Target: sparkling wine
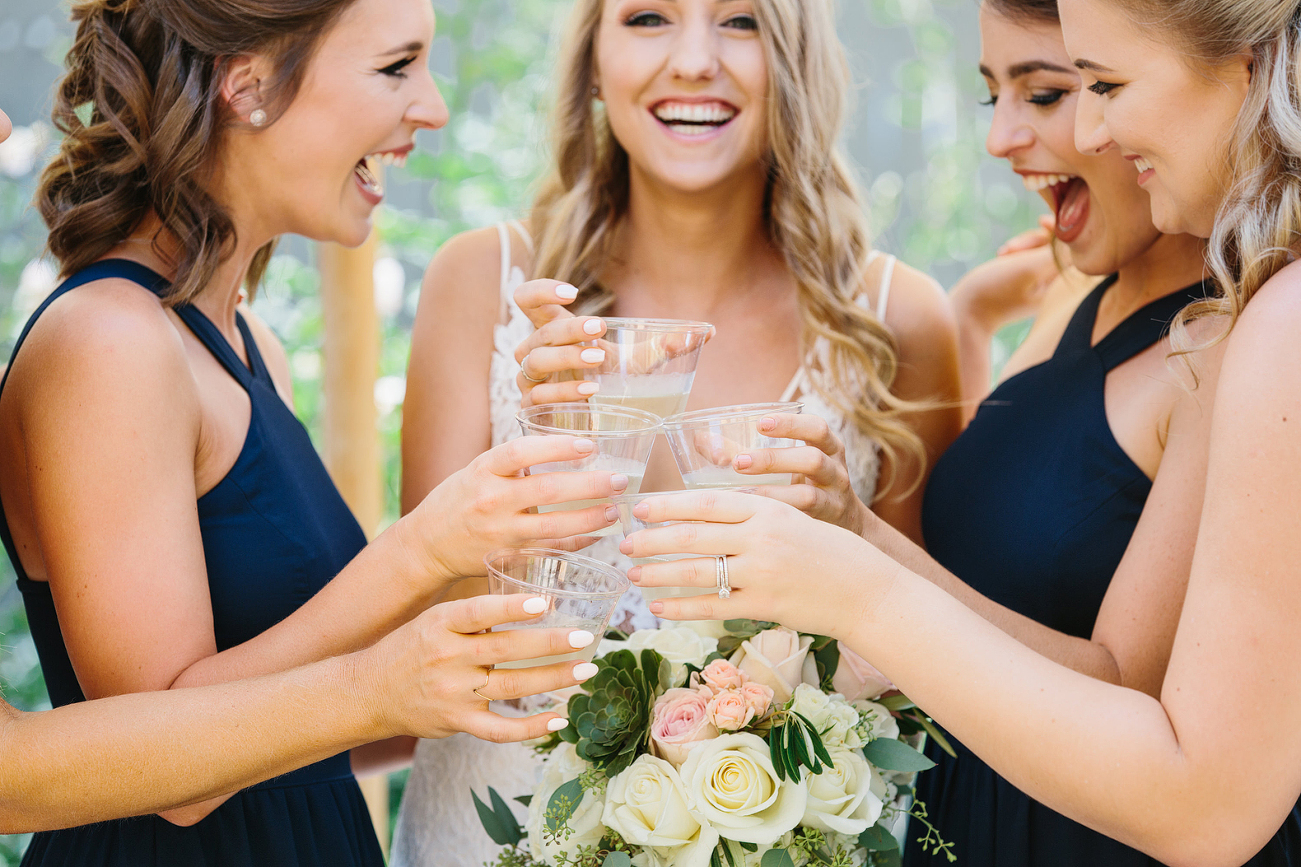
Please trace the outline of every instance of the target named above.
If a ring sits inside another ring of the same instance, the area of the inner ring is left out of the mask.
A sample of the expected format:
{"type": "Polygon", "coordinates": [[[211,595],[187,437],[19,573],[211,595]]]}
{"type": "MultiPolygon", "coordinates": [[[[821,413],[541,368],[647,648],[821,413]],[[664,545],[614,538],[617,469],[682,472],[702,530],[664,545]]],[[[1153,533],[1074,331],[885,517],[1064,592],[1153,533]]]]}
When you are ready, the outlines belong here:
{"type": "Polygon", "coordinates": [[[574,662],[589,661],[594,656],[596,644],[595,643],[587,648],[557,655],[495,664],[494,668],[511,669],[527,668],[547,665],[555,663],[569,661],[574,662]]]}
{"type": "Polygon", "coordinates": [[[657,394],[640,394],[606,395],[599,393],[589,399],[591,404],[625,407],[639,409],[656,415],[662,418],[682,412],[685,408],[689,394],[685,392],[672,392],[657,394]]]}
{"type": "Polygon", "coordinates": [[[788,473],[744,474],[737,472],[729,466],[722,467],[706,467],[683,475],[683,482],[686,488],[693,490],[732,487],[747,487],[771,485],[792,485],[792,475],[788,473]]]}
{"type": "MultiPolygon", "coordinates": [[[[585,469],[622,473],[627,476],[629,481],[625,494],[635,494],[639,493],[645,471],[645,464],[631,459],[621,459],[602,454],[595,462],[595,465],[585,469]]],[[[610,498],[574,500],[563,503],[542,505],[538,507],[539,513],[580,510],[591,506],[611,503],[610,498]]],[[[606,528],[601,529],[587,535],[603,536],[616,532],[621,526],[617,523],[606,528]]],[[[538,471],[544,469],[539,466],[538,471]]]]}

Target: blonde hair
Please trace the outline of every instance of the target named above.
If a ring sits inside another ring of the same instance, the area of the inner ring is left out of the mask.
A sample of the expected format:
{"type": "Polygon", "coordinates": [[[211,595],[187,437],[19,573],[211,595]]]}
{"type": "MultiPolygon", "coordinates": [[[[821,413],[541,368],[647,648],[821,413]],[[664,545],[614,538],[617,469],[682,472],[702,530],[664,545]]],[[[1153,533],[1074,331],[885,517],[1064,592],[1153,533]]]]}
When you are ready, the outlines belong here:
{"type": "Polygon", "coordinates": [[[1193,303],[1178,315],[1172,327],[1172,342],[1181,353],[1194,350],[1186,325],[1194,319],[1217,314],[1227,317],[1228,326],[1209,343],[1224,339],[1255,292],[1299,252],[1301,237],[1301,93],[1301,5],[1297,0],[1125,0],[1120,7],[1161,41],[1177,44],[1200,71],[1212,70],[1248,52],[1253,57],[1251,82],[1222,157],[1232,176],[1228,196],[1218,209],[1207,254],[1209,268],[1221,292],[1215,297],[1193,303]]]}
{"type": "MultiPolygon", "coordinates": [[[[805,357],[822,337],[830,350],[810,360],[809,380],[817,394],[880,444],[893,481],[901,458],[908,455],[924,467],[925,451],[920,439],[899,417],[920,407],[890,394],[898,368],[897,345],[883,322],[857,302],[871,246],[865,210],[852,173],[839,145],[849,76],[843,49],[837,38],[832,0],[757,0],[755,14],[767,62],[770,113],[767,121],[769,176],[764,215],[770,238],[796,282],[802,321],[801,343],[805,357]]],[[[576,0],[561,48],[552,124],[552,164],[533,206],[531,224],[537,247],[533,275],[568,280],[581,290],[575,309],[591,314],[607,310],[615,297],[600,285],[602,264],[610,257],[620,221],[629,209],[629,155],[614,137],[605,114],[595,111],[591,94],[596,78],[596,42],[603,0],[576,0]]]]}

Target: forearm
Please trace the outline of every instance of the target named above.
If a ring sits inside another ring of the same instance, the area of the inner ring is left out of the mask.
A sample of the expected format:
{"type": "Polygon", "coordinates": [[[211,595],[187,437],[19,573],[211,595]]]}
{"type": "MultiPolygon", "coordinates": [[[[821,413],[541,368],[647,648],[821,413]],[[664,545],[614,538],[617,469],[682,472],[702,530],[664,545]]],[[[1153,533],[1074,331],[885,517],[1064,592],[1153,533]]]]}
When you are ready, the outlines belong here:
{"type": "Polygon", "coordinates": [[[8,712],[0,727],[0,833],[16,833],[73,826],[123,816],[147,814],[231,792],[393,733],[385,731],[371,701],[363,697],[370,688],[353,655],[258,679],[192,689],[124,695],[37,713],[8,712]]]}

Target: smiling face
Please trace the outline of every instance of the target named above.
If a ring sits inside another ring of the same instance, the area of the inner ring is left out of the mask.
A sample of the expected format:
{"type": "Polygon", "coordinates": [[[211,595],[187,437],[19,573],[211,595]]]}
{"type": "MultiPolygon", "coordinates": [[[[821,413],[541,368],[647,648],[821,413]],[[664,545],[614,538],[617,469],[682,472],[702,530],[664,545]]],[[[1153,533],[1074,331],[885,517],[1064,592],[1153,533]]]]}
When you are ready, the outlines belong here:
{"type": "Polygon", "coordinates": [[[1160,237],[1150,218],[1147,196],[1136,184],[1134,167],[1113,149],[1097,155],[1082,155],[1075,147],[1075,106],[1081,89],[1080,77],[1067,56],[1060,26],[1050,23],[1011,18],[983,3],[980,13],[982,55],[981,66],[995,108],[986,147],[993,156],[1007,159],[1028,189],[1039,193],[1056,215],[1058,237],[1070,247],[1072,264],[1087,274],[1110,274],[1136,258],[1160,237]]]}
{"type": "Polygon", "coordinates": [[[741,175],[763,175],[767,141],[766,126],[767,66],[752,3],[747,0],[605,0],[597,34],[596,78],[612,132],[628,154],[633,171],[644,179],[686,192],[714,188],[741,175]]]}
{"type": "MultiPolygon", "coordinates": [[[[236,214],[257,222],[256,231],[269,236],[290,232],[352,246],[362,243],[369,234],[371,213],[384,194],[377,178],[380,163],[402,163],[413,147],[416,130],[440,128],[448,121],[447,109],[427,67],[428,53],[434,34],[434,15],[429,0],[356,0],[325,35],[306,72],[301,88],[281,116],[263,128],[233,132],[224,148],[218,173],[222,198],[234,202],[236,214]]],[[[248,103],[232,100],[236,112],[248,118],[248,103]]]]}
{"type": "Polygon", "coordinates": [[[1087,88],[1078,105],[1077,145],[1083,152],[1117,150],[1132,164],[1136,181],[1150,195],[1152,220],[1164,233],[1184,232],[1209,238],[1217,209],[1226,196],[1231,180],[1225,149],[1250,83],[1250,67],[1245,55],[1212,69],[1195,69],[1181,49],[1144,31],[1115,3],[1104,0],[1060,0],[1066,46],[1087,88]]]}

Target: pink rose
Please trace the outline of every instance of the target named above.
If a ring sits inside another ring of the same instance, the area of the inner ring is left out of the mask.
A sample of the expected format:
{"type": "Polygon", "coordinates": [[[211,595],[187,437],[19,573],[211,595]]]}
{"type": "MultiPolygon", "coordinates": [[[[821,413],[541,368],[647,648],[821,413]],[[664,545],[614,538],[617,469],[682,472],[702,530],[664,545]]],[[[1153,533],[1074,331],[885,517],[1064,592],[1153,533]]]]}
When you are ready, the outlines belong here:
{"type": "Polygon", "coordinates": [[[652,749],[656,755],[677,767],[685,760],[691,748],[701,742],[719,736],[719,730],[711,721],[708,709],[711,694],[707,688],[691,689],[677,688],[668,690],[657,701],[652,711],[651,735],[652,749]]]}
{"type": "Polygon", "coordinates": [[[894,685],[878,670],[860,656],[841,643],[839,664],[832,680],[833,688],[849,702],[865,699],[874,699],[884,692],[894,689],[894,685]]]}
{"type": "Polygon", "coordinates": [[[766,715],[771,706],[774,696],[774,691],[768,686],[752,682],[746,682],[740,692],[750,707],[754,709],[755,718],[760,719],[766,715]]]}
{"type": "Polygon", "coordinates": [[[744,728],[755,716],[754,710],[741,691],[735,690],[726,690],[715,695],[708,703],[707,710],[710,721],[721,731],[734,732],[744,728]]]}
{"type": "Polygon", "coordinates": [[[775,699],[783,703],[789,700],[794,690],[803,680],[804,663],[813,640],[811,636],[804,636],[783,626],[761,632],[743,643],[731,660],[752,681],[768,686],[774,691],[775,699]]]}
{"type": "Polygon", "coordinates": [[[707,665],[700,673],[699,677],[702,682],[716,692],[732,689],[740,690],[748,678],[734,664],[724,659],[717,659],[707,665]]]}

